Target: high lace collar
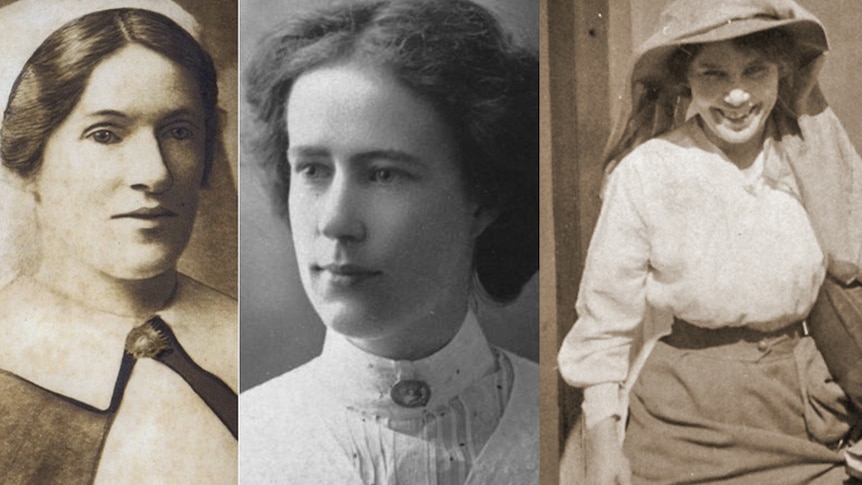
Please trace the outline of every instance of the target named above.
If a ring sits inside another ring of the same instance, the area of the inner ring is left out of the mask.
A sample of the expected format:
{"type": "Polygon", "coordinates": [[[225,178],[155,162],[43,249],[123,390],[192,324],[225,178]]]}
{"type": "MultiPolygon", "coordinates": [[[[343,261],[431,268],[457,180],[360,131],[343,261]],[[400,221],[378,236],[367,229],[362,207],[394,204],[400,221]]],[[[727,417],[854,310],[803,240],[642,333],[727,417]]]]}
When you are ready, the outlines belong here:
{"type": "Polygon", "coordinates": [[[394,419],[413,419],[446,404],[482,377],[495,370],[495,358],[473,312],[469,310],[464,321],[454,338],[444,347],[430,356],[416,361],[386,359],[366,352],[352,344],[347,338],[336,332],[328,331],[316,372],[324,390],[331,395],[336,405],[367,414],[375,418],[394,419]],[[432,393],[425,407],[407,408],[395,403],[390,395],[391,389],[398,381],[417,380],[427,383],[432,393]]]}

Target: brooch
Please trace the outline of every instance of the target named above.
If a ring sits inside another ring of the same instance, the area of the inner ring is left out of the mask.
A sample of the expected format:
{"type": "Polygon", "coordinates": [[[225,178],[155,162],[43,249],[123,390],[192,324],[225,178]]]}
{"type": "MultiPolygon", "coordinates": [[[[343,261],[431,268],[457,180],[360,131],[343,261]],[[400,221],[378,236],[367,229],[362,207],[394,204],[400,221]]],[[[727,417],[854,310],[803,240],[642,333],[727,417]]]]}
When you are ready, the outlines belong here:
{"type": "Polygon", "coordinates": [[[390,390],[390,396],[395,403],[403,407],[412,408],[425,406],[429,401],[431,394],[430,388],[426,382],[419,380],[403,380],[395,383],[390,390]]]}
{"type": "Polygon", "coordinates": [[[154,328],[148,322],[133,328],[127,336],[125,344],[126,351],[137,359],[144,358],[155,358],[169,348],[166,338],[162,334],[162,333],[154,328]]]}

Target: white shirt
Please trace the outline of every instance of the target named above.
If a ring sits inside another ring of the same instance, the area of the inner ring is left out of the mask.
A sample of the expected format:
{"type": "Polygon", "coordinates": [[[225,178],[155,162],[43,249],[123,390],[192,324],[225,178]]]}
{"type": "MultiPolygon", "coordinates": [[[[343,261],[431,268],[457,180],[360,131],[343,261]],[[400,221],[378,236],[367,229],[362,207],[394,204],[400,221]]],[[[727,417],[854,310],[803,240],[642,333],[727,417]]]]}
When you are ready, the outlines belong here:
{"type": "Polygon", "coordinates": [[[641,144],[612,171],[604,196],[604,202],[587,257],[577,304],[579,319],[565,339],[558,357],[561,374],[570,385],[585,388],[584,414],[588,426],[610,415],[624,416],[627,407],[625,389],[630,388],[646,356],[641,347],[668,330],[674,316],[704,328],[747,326],[764,331],[776,330],[805,317],[816,298],[825,274],[825,259],[800,199],[790,170],[769,138],[762,153],[749,169],[741,170],[706,139],[695,118],[671,133],[641,144]]]}
{"type": "Polygon", "coordinates": [[[489,346],[473,314],[469,313],[454,339],[434,355],[417,361],[395,361],[368,354],[335,332],[328,332],[322,354],[308,364],[241,394],[241,479],[250,483],[339,484],[538,484],[538,373],[536,364],[489,346]],[[420,380],[427,383],[432,394],[425,406],[409,408],[397,404],[390,396],[391,387],[400,380],[420,380]]]}

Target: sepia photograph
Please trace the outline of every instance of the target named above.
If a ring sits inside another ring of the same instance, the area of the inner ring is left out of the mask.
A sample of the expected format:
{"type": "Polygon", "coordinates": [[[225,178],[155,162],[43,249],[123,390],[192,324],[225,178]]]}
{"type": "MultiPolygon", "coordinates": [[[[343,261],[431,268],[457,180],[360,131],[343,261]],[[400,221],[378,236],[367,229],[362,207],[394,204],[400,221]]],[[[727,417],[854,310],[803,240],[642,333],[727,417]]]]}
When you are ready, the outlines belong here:
{"type": "Polygon", "coordinates": [[[0,134],[0,378],[0,482],[12,484],[237,483],[238,388],[237,321],[236,2],[148,0],[23,0],[0,2],[0,98],[4,107],[0,134]]]}
{"type": "Polygon", "coordinates": [[[862,61],[858,26],[862,18],[862,4],[840,1],[744,0],[549,1],[543,4],[542,133],[543,228],[542,253],[542,321],[542,425],[557,448],[561,484],[725,483],[730,484],[851,484],[862,479],[862,206],[862,162],[856,149],[862,141],[856,74],[862,61]]]}
{"type": "Polygon", "coordinates": [[[700,484],[861,485],[862,481],[862,92],[862,2],[854,0],[0,0],[0,484],[583,485],[700,484]]]}

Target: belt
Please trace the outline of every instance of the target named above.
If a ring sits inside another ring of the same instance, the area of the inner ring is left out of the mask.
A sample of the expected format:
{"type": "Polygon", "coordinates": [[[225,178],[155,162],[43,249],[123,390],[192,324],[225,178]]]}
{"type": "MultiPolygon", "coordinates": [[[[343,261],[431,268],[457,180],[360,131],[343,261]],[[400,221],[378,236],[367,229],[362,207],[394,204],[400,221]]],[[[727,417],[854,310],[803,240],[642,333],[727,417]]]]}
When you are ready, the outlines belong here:
{"type": "Polygon", "coordinates": [[[700,349],[742,343],[749,343],[756,346],[761,351],[767,351],[775,342],[787,340],[797,341],[803,337],[809,335],[807,325],[804,320],[789,325],[776,331],[763,332],[745,327],[725,327],[710,329],[697,326],[680,319],[675,318],[672,328],[672,333],[661,340],[677,348],[686,349],[700,349]]]}

